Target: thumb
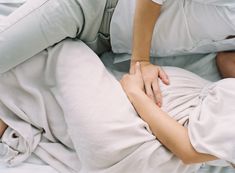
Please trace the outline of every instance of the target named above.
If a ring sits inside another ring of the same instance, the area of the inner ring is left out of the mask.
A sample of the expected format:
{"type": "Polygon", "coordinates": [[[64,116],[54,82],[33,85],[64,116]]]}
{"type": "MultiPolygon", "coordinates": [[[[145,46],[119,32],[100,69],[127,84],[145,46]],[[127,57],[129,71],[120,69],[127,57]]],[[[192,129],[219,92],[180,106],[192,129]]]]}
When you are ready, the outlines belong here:
{"type": "Polygon", "coordinates": [[[141,66],[139,62],[138,61],[135,65],[135,74],[137,75],[141,75],[139,76],[143,75],[141,73],[141,66]]]}

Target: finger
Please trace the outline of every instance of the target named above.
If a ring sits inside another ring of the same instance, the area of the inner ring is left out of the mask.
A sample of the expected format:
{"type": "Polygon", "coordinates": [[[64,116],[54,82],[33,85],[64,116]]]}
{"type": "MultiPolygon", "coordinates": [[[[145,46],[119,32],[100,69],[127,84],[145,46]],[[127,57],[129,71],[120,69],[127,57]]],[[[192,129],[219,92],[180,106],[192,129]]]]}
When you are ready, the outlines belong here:
{"type": "Polygon", "coordinates": [[[160,66],[159,69],[159,77],[163,82],[164,84],[169,85],[170,83],[168,76],[165,72],[160,66]]]}
{"type": "Polygon", "coordinates": [[[134,74],[135,72],[135,67],[132,63],[129,70],[129,74],[134,74]]]}
{"type": "Polygon", "coordinates": [[[162,97],[160,88],[159,84],[158,79],[155,79],[152,84],[152,89],[154,93],[155,101],[156,99],[156,103],[160,108],[162,105],[162,97]]]}
{"type": "Polygon", "coordinates": [[[145,90],[148,97],[155,102],[154,94],[152,89],[151,84],[152,83],[148,82],[146,83],[145,84],[145,90]]]}
{"type": "Polygon", "coordinates": [[[139,62],[138,61],[135,65],[135,74],[139,76],[143,75],[141,73],[141,66],[139,62]]]}

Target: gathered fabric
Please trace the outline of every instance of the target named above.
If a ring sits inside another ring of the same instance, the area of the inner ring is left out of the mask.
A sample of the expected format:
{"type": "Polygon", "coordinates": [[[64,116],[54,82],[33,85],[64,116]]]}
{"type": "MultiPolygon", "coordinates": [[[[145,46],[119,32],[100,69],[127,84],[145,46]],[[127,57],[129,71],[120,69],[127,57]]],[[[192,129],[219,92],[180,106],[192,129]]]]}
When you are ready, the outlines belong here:
{"type": "Polygon", "coordinates": [[[224,79],[217,82],[211,82],[201,78],[193,73],[178,68],[166,67],[164,69],[170,77],[171,84],[167,86],[161,83],[161,87],[163,98],[163,110],[169,113],[173,118],[186,127],[187,126],[191,144],[197,152],[214,155],[220,159],[229,162],[227,163],[219,161],[223,166],[235,163],[235,149],[234,145],[235,139],[234,140],[235,133],[234,126],[235,120],[234,115],[235,109],[234,104],[235,94],[234,90],[235,86],[235,79],[233,78],[224,79]]]}
{"type": "MultiPolygon", "coordinates": [[[[160,143],[152,133],[147,123],[142,120],[138,115],[125,94],[120,84],[106,69],[97,55],[81,41],[66,40],[35,56],[13,69],[0,75],[0,118],[9,126],[2,138],[1,145],[0,161],[4,162],[10,166],[14,166],[23,162],[33,153],[46,163],[63,173],[71,173],[75,172],[84,173],[118,173],[122,172],[153,173],[169,172],[174,173],[181,173],[196,172],[202,164],[184,165],[180,159],[175,156],[160,143]]],[[[235,131],[232,129],[235,119],[233,115],[234,109],[232,104],[235,97],[234,90],[234,79],[226,79],[213,83],[203,79],[193,73],[174,67],[163,67],[170,78],[170,85],[160,84],[163,97],[163,110],[188,129],[190,140],[194,148],[199,152],[210,154],[229,162],[234,163],[234,150],[233,139],[235,131]]]]}

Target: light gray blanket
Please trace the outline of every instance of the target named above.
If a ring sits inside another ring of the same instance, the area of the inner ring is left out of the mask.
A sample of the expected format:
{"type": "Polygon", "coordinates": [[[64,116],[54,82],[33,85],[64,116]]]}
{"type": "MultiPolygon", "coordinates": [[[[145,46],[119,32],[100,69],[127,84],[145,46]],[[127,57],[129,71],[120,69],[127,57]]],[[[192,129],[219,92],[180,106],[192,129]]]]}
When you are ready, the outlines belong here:
{"type": "Polygon", "coordinates": [[[10,167],[16,165],[24,161],[33,153],[47,163],[61,172],[76,172],[80,169],[80,164],[72,142],[68,134],[62,107],[58,102],[56,96],[58,96],[56,88],[57,87],[56,74],[58,54],[63,50],[63,45],[59,45],[33,57],[33,58],[11,70],[5,73],[0,75],[0,116],[10,127],[7,129],[2,138],[1,149],[1,155],[0,160],[7,163],[10,167]]]}
{"type": "MultiPolygon", "coordinates": [[[[50,0],[27,0],[26,3],[9,15],[7,14],[11,11],[7,11],[5,17],[1,16],[0,29],[0,73],[2,73],[30,58],[36,54],[68,37],[81,39],[98,52],[102,44],[101,42],[98,43],[100,34],[98,34],[101,24],[103,18],[106,4],[107,6],[113,3],[109,0],[50,0]]],[[[12,6],[12,4],[8,4],[5,6],[12,6]]],[[[4,12],[0,12],[1,15],[4,12]]]]}
{"type": "Polygon", "coordinates": [[[160,173],[164,172],[179,173],[185,173],[196,171],[200,165],[193,165],[187,166],[182,164],[182,162],[162,146],[160,142],[155,139],[146,123],[140,119],[122,89],[118,81],[109,73],[96,55],[83,42],[75,42],[67,40],[46,51],[41,53],[6,73],[0,75],[0,116],[10,127],[3,136],[1,146],[2,150],[1,157],[1,161],[5,162],[10,166],[19,164],[25,160],[33,153],[49,164],[60,172],[103,173],[109,173],[132,172],[137,169],[139,173],[160,173]]]}

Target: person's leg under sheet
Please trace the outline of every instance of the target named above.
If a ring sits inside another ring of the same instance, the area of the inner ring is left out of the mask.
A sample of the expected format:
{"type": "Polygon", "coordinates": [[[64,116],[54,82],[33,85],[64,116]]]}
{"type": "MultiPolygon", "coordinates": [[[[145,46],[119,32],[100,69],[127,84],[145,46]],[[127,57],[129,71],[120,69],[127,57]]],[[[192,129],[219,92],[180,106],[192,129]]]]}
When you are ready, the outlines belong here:
{"type": "Polygon", "coordinates": [[[148,125],[141,119],[138,116],[121,87],[119,83],[105,68],[99,59],[84,43],[67,41],[59,55],[57,74],[58,91],[61,96],[60,100],[61,104],[64,109],[65,118],[68,125],[68,131],[73,141],[75,149],[81,162],[81,173],[118,173],[122,172],[151,173],[160,173],[167,172],[176,173],[193,172],[199,165],[191,166],[183,165],[181,161],[175,157],[160,144],[151,133],[148,129],[148,125]]]}
{"type": "Polygon", "coordinates": [[[48,47],[62,40],[67,37],[78,37],[86,41],[92,41],[96,36],[98,29],[99,29],[106,0],[94,0],[90,1],[84,0],[42,0],[34,1],[29,0],[18,9],[3,20],[1,20],[0,27],[0,74],[19,64],[48,47]]]}

